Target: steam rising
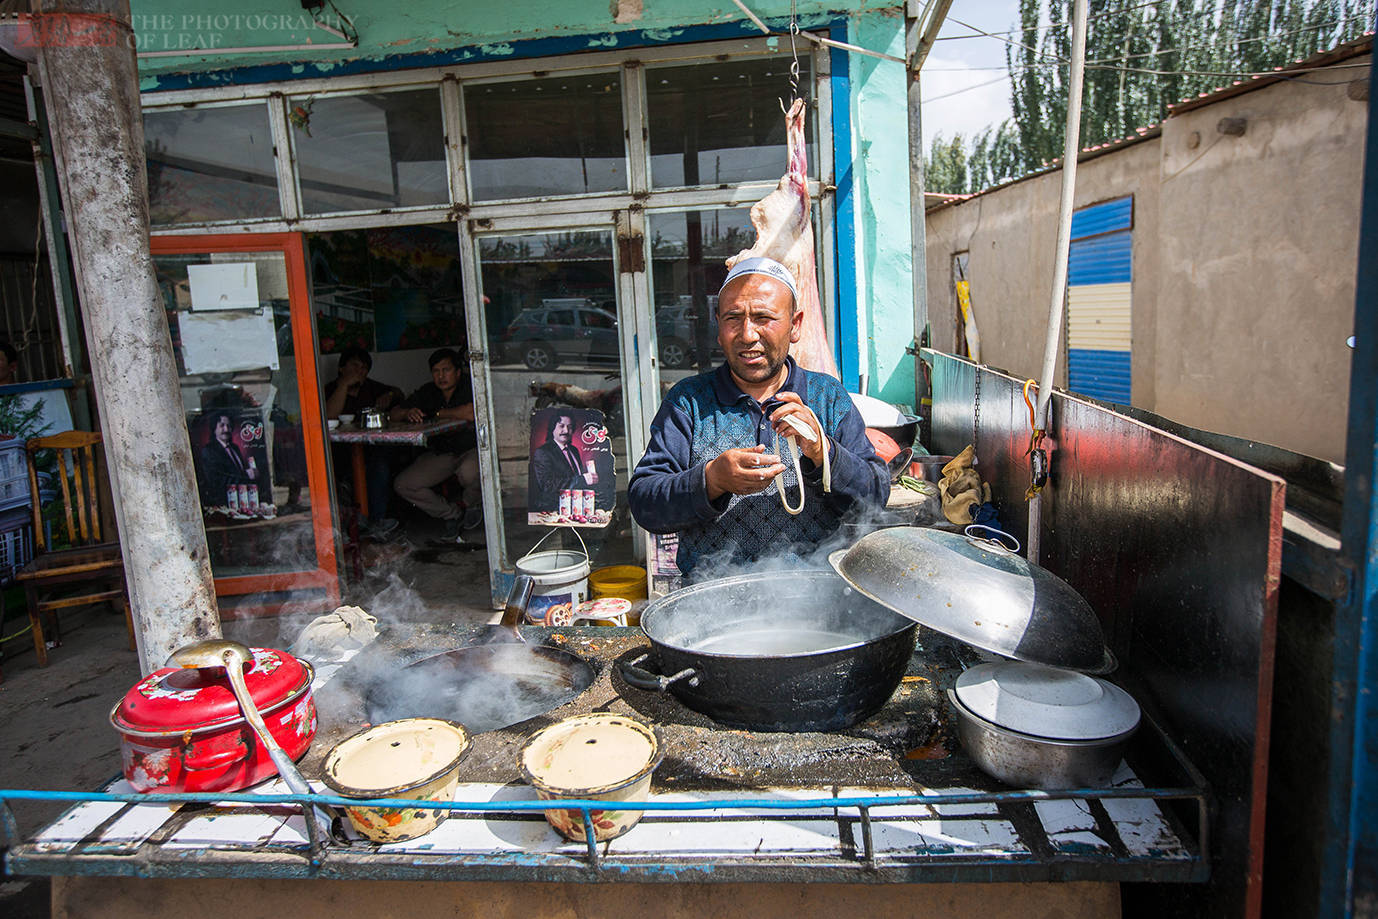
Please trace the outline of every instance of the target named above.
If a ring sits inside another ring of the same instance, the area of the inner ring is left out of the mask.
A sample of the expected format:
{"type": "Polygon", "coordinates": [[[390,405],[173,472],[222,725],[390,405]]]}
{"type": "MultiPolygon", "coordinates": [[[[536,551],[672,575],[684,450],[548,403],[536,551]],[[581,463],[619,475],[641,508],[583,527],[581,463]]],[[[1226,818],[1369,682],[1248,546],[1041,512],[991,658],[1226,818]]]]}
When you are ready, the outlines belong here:
{"type": "Polygon", "coordinates": [[[421,661],[377,683],[367,697],[369,719],[376,722],[418,716],[438,717],[458,721],[475,733],[511,725],[549,710],[575,697],[593,681],[592,668],[565,652],[514,644],[494,644],[451,651],[421,661]]]}

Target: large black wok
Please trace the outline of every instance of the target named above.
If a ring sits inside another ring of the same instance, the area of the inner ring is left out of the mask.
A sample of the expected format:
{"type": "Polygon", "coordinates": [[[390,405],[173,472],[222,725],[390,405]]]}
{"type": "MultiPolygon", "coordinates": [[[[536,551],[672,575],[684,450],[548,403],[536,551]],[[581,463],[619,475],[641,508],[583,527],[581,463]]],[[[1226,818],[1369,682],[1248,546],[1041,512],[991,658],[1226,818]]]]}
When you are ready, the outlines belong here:
{"type": "Polygon", "coordinates": [[[649,604],[642,614],[641,627],[652,643],[652,653],[622,665],[623,678],[635,688],[672,693],[687,706],[724,725],[758,731],[829,731],[847,727],[874,713],[888,700],[903,676],[915,644],[915,623],[856,592],[832,571],[806,570],[743,575],[701,583],[675,592],[649,604]]]}
{"type": "Polygon", "coordinates": [[[595,674],[589,663],[564,650],[524,644],[504,643],[466,647],[437,654],[407,666],[374,684],[365,703],[369,720],[375,723],[412,717],[432,717],[458,721],[474,734],[514,724],[556,708],[582,693],[593,681],[595,674]]]}

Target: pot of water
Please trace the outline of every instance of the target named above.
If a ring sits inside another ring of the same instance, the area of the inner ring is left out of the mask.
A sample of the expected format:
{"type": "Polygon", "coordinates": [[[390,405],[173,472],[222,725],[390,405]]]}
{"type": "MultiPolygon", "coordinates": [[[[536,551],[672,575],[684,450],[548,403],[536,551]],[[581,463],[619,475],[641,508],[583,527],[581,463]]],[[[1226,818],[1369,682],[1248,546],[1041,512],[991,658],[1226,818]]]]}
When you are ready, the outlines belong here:
{"type": "Polygon", "coordinates": [[[825,731],[845,729],[879,710],[896,690],[916,644],[914,623],[858,593],[832,571],[807,570],[741,575],[692,585],[654,601],[642,612],[641,627],[652,643],[652,651],[621,666],[622,677],[635,688],[672,693],[684,704],[726,726],[757,731],[825,731]]]}

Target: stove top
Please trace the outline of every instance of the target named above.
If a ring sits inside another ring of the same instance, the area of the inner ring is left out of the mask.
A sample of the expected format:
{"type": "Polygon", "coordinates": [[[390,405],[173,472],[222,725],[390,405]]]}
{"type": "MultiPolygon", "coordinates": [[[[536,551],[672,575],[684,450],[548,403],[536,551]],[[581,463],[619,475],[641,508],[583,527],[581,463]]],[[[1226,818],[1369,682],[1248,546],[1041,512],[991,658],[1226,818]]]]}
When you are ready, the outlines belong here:
{"type": "MultiPolygon", "coordinates": [[[[944,692],[965,667],[977,661],[976,652],[944,636],[921,628],[916,652],[895,694],[876,715],[846,730],[828,733],[765,733],[726,728],[681,704],[673,695],[642,691],[626,684],[615,665],[650,650],[639,628],[524,628],[530,643],[564,649],[592,663],[596,672],[593,684],[575,699],[544,714],[512,726],[478,734],[461,770],[460,781],[501,782],[520,780],[515,762],[522,743],[540,728],[562,718],[591,711],[613,711],[660,727],[668,755],[654,777],[657,787],[691,790],[746,790],[762,787],[826,787],[832,785],[903,788],[960,778],[965,785],[982,779],[960,752],[944,692]]],[[[459,634],[424,628],[388,631],[336,673],[316,695],[321,720],[318,736],[302,766],[304,774],[312,776],[332,745],[362,726],[361,714],[370,683],[411,662],[484,637],[482,629],[459,634]]],[[[417,713],[452,718],[441,710],[417,713]]]]}

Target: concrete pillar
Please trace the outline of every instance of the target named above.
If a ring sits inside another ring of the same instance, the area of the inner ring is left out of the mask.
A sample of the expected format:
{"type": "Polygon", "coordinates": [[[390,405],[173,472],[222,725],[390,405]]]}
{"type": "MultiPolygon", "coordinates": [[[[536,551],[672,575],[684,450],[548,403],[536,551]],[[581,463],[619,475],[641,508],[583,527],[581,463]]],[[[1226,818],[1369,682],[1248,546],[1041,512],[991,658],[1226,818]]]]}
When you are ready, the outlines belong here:
{"type": "Polygon", "coordinates": [[[40,3],[40,71],[56,139],[83,314],[126,573],[134,613],[141,670],[146,673],[162,665],[173,649],[221,633],[185,418],[166,316],[156,282],[148,246],[149,217],[142,124],[129,0],[46,0],[40,3]]]}

